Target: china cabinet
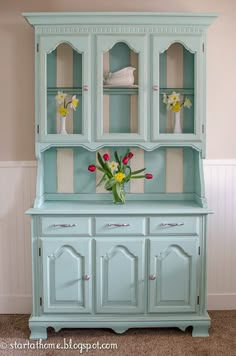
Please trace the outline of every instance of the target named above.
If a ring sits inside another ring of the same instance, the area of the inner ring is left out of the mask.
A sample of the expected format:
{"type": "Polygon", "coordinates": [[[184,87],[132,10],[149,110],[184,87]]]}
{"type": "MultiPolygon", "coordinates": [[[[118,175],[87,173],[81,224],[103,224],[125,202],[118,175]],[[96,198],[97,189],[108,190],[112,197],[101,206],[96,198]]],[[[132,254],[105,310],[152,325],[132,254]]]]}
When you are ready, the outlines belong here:
{"type": "Polygon", "coordinates": [[[192,336],[207,336],[210,323],[210,319],[206,310],[206,235],[208,209],[205,196],[202,160],[205,156],[206,56],[206,30],[217,16],[213,14],[152,13],[25,13],[24,16],[35,31],[35,133],[38,167],[36,197],[33,207],[26,212],[32,216],[33,299],[33,310],[29,323],[32,339],[47,339],[47,327],[53,327],[56,331],[62,328],[111,328],[119,334],[132,327],[177,327],[183,330],[192,325],[192,336]],[[124,155],[128,148],[134,154],[130,164],[132,169],[146,168],[153,176],[152,180],[133,180],[125,187],[127,197],[125,205],[113,205],[111,194],[97,185],[101,177],[99,170],[91,174],[87,169],[89,164],[96,161],[97,152],[124,155]],[[65,121],[67,134],[60,129],[60,120],[55,100],[58,91],[67,94],[68,101],[75,95],[80,100],[76,111],[70,110],[65,121]],[[191,105],[183,105],[180,111],[180,129],[175,133],[172,113],[162,99],[174,93],[183,101],[187,97],[191,105]]]}

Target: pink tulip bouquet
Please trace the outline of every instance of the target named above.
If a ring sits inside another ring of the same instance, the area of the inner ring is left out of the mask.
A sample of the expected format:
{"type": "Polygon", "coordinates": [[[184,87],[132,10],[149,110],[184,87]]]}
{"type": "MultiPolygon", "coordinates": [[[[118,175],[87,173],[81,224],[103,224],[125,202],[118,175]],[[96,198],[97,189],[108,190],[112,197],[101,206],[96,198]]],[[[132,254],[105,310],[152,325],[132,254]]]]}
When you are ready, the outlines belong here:
{"type": "Polygon", "coordinates": [[[104,173],[100,181],[97,186],[104,184],[105,189],[112,192],[113,196],[113,202],[119,204],[125,204],[125,197],[124,184],[128,182],[131,179],[152,179],[153,175],[149,173],[140,174],[145,171],[145,167],[139,170],[133,171],[130,166],[129,163],[133,156],[133,153],[128,150],[126,155],[119,157],[117,152],[114,152],[114,156],[115,160],[110,161],[110,153],[105,153],[102,158],[101,153],[97,152],[97,157],[99,165],[92,164],[88,166],[88,170],[95,173],[96,169],[104,173]]]}

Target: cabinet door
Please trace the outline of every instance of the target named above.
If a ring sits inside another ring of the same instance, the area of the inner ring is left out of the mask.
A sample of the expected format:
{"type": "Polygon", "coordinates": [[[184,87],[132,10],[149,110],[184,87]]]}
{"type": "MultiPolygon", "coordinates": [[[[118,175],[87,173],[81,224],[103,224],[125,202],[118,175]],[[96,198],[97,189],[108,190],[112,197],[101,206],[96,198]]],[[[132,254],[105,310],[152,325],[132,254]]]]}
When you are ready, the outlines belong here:
{"type": "Polygon", "coordinates": [[[142,35],[137,36],[127,35],[101,36],[97,36],[97,73],[96,77],[97,93],[97,107],[96,112],[97,124],[96,141],[122,142],[127,141],[147,141],[147,56],[146,37],[142,35]]]}
{"type": "Polygon", "coordinates": [[[92,292],[91,255],[91,239],[55,238],[41,238],[42,248],[42,258],[43,288],[43,312],[48,313],[90,313],[92,308],[91,303],[92,292]]]}
{"type": "Polygon", "coordinates": [[[90,66],[90,44],[88,35],[80,36],[50,36],[40,38],[39,53],[39,71],[40,75],[38,79],[39,87],[39,103],[36,101],[36,114],[38,117],[40,141],[53,143],[68,142],[89,142],[90,134],[91,80],[90,75],[91,71],[90,66]],[[69,110],[66,116],[66,132],[61,132],[62,127],[60,109],[61,107],[65,107],[69,110]],[[64,101],[63,99],[60,105],[55,99],[58,92],[62,92],[66,96],[64,101]],[[74,94],[79,101],[75,112],[70,104],[74,94]]]}
{"type": "Polygon", "coordinates": [[[149,275],[149,302],[148,304],[149,312],[167,313],[186,312],[192,312],[196,311],[197,297],[197,270],[198,248],[198,239],[190,237],[184,238],[156,238],[150,239],[150,248],[149,252],[150,256],[149,275]]]}
{"type": "Polygon", "coordinates": [[[152,140],[172,142],[197,141],[202,140],[204,131],[205,111],[205,101],[204,64],[205,56],[202,47],[202,40],[197,36],[194,37],[181,35],[171,36],[166,35],[161,37],[153,36],[152,41],[152,93],[152,140]],[[173,110],[175,101],[171,103],[171,99],[170,95],[174,92],[179,96],[181,108],[175,105],[175,110],[180,110],[180,119],[181,123],[180,128],[175,126],[175,118],[176,114],[173,110]],[[165,93],[168,96],[170,105],[167,106],[163,101],[165,93]],[[186,99],[190,99],[191,105],[189,109],[186,99]]]}
{"type": "Polygon", "coordinates": [[[144,240],[135,238],[131,240],[127,241],[127,238],[116,239],[112,238],[104,239],[97,239],[96,244],[96,312],[101,313],[139,313],[144,312],[144,272],[145,268],[144,253],[144,240]]]}

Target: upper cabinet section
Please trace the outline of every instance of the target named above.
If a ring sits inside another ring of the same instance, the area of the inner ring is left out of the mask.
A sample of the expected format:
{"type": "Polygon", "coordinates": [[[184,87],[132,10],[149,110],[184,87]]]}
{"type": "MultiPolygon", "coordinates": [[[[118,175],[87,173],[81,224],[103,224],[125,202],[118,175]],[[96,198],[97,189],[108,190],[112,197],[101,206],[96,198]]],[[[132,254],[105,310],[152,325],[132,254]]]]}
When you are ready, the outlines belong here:
{"type": "Polygon", "coordinates": [[[205,146],[205,108],[206,104],[205,71],[205,57],[206,29],[212,23],[216,16],[212,14],[134,13],[32,13],[23,15],[35,27],[36,51],[36,138],[42,151],[50,146],[80,145],[94,151],[103,146],[124,145],[138,146],[150,151],[161,145],[180,146],[192,146],[204,152],[205,146]]]}
{"type": "Polygon", "coordinates": [[[39,69],[40,77],[38,78],[39,86],[39,108],[38,106],[40,142],[61,142],[65,141],[80,142],[89,142],[89,123],[91,119],[90,111],[91,113],[90,97],[91,93],[90,44],[88,36],[78,36],[80,37],[70,36],[42,36],[39,41],[39,69]]]}

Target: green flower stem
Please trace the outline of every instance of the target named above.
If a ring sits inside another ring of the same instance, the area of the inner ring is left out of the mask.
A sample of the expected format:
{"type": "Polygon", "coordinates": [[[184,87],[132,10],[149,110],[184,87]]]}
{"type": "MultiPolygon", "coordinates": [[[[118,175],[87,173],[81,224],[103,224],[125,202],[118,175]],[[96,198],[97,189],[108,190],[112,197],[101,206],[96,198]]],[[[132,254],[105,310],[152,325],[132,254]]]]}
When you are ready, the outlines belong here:
{"type": "Polygon", "coordinates": [[[122,183],[117,183],[112,186],[113,202],[117,204],[124,204],[125,202],[125,197],[124,188],[122,183]]]}
{"type": "Polygon", "coordinates": [[[108,175],[110,179],[111,177],[112,179],[113,175],[109,166],[107,162],[105,162],[106,169],[107,175],[108,175]]]}
{"type": "Polygon", "coordinates": [[[131,176],[131,179],[135,179],[146,178],[146,176],[144,175],[140,176],[131,176]]]}

